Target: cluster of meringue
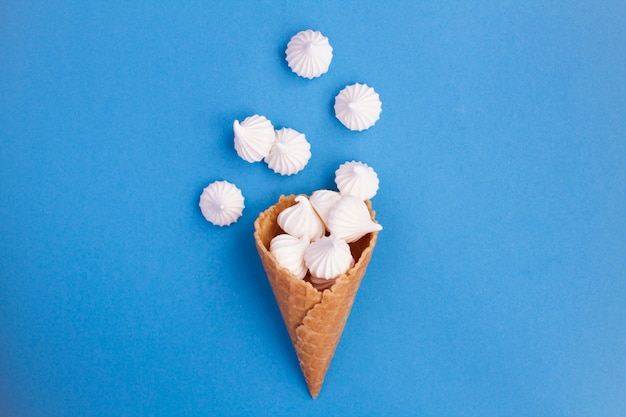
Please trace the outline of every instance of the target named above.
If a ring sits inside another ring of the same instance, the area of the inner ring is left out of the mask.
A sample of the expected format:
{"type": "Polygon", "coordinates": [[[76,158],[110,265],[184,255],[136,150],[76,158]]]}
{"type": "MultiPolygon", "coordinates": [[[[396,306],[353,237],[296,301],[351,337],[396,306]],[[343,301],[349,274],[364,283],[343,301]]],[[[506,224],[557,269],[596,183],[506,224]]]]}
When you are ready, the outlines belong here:
{"type": "MultiPolygon", "coordinates": [[[[357,208],[357,200],[350,202],[351,198],[363,201],[373,197],[378,187],[378,180],[374,171],[365,164],[353,161],[342,165],[337,171],[336,181],[340,192],[320,190],[312,194],[310,200],[304,196],[297,197],[298,206],[308,204],[322,226],[321,236],[309,235],[309,241],[322,241],[315,246],[307,244],[310,262],[303,264],[304,274],[296,268],[297,276],[306,275],[306,268],[311,269],[312,280],[319,275],[326,276],[335,275],[336,271],[345,269],[347,256],[342,262],[319,265],[313,259],[329,252],[335,252],[338,259],[345,250],[340,241],[350,242],[352,232],[345,231],[357,229],[368,222],[364,214],[361,219],[349,217],[350,210],[367,214],[367,209],[357,208]],[[331,208],[338,213],[330,216],[331,208]],[[341,221],[341,212],[346,216],[341,221]],[[329,271],[322,272],[325,267],[329,271]]],[[[311,157],[310,144],[303,133],[291,128],[275,129],[271,121],[262,115],[254,114],[241,121],[235,120],[233,124],[235,150],[241,158],[251,163],[263,160],[274,172],[284,176],[294,175],[304,169],[311,157]]],[[[290,39],[285,52],[288,65],[296,75],[309,79],[316,78],[327,72],[333,57],[333,50],[327,38],[319,32],[308,29],[299,32],[290,39]]],[[[380,117],[382,106],[379,96],[372,87],[365,84],[355,83],[342,89],[335,98],[334,108],[337,119],[350,130],[363,131],[373,126],[380,117]]],[[[205,218],[217,226],[227,226],[237,221],[244,209],[244,199],[240,189],[227,181],[216,181],[203,189],[199,205],[205,218]]],[[[304,245],[287,244],[284,236],[276,242],[276,250],[279,251],[281,239],[294,250],[304,245]]]]}
{"type": "Polygon", "coordinates": [[[299,195],[295,197],[296,204],[283,210],[277,217],[278,226],[285,232],[274,237],[270,244],[270,251],[281,266],[287,269],[300,280],[308,276],[310,281],[317,289],[322,290],[331,286],[336,278],[345,273],[353,266],[355,261],[352,255],[349,244],[358,240],[367,234],[382,230],[382,226],[371,219],[368,207],[365,202],[376,195],[379,185],[378,177],[375,171],[365,163],[352,161],[341,165],[335,172],[335,182],[339,191],[323,189],[313,192],[310,197],[299,195]]]}
{"type": "MultiPolygon", "coordinates": [[[[304,78],[311,79],[319,77],[328,71],[333,55],[333,49],[329,43],[328,38],[318,31],[309,30],[299,32],[292,37],[288,44],[285,52],[288,65],[294,73],[304,78]]],[[[379,96],[374,89],[366,84],[355,83],[342,89],[336,97],[334,108],[337,119],[347,128],[354,131],[363,131],[373,126],[380,117],[382,106],[379,96]]]]}
{"type": "Polygon", "coordinates": [[[272,171],[282,175],[292,175],[302,170],[307,164],[311,156],[310,145],[304,134],[290,128],[283,128],[276,130],[270,120],[263,116],[254,115],[246,118],[241,122],[235,120],[233,124],[234,136],[234,146],[237,153],[240,157],[250,163],[264,160],[272,171]]]}

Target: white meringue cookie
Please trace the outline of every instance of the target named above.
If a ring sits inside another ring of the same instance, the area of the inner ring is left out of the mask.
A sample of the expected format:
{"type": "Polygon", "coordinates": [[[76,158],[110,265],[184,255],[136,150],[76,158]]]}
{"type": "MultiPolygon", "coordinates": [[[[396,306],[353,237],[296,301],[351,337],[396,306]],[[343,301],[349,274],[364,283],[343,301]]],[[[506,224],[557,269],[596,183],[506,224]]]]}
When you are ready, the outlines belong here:
{"type": "Polygon", "coordinates": [[[244,198],[240,190],[233,184],[227,181],[216,181],[203,189],[200,199],[199,205],[203,215],[209,222],[219,226],[226,226],[236,222],[242,214],[244,207],[244,198]]]}
{"type": "Polygon", "coordinates": [[[268,155],[276,139],[274,128],[272,124],[265,116],[253,115],[245,119],[240,123],[236,119],[233,124],[234,136],[234,146],[237,153],[241,158],[249,162],[258,162],[268,155]]]}
{"type": "Polygon", "coordinates": [[[368,233],[382,231],[382,226],[372,220],[367,206],[364,201],[358,198],[350,196],[344,196],[330,209],[327,226],[333,236],[346,240],[348,243],[356,241],[368,233]]]}
{"type": "Polygon", "coordinates": [[[345,126],[351,130],[362,131],[367,129],[374,125],[379,118],[382,110],[382,104],[379,96],[374,89],[365,84],[356,83],[346,87],[335,97],[334,109],[337,119],[345,126]]]}
{"type": "Polygon", "coordinates": [[[311,204],[326,226],[327,224],[328,215],[332,206],[341,198],[341,194],[339,192],[325,189],[321,189],[313,192],[309,198],[311,204]]]}
{"type": "Polygon", "coordinates": [[[306,30],[298,33],[292,37],[287,46],[286,52],[286,58],[288,65],[294,73],[302,77],[310,79],[318,77],[327,72],[332,59],[332,48],[329,43],[328,38],[322,35],[320,31],[306,30]]]}
{"type": "Polygon", "coordinates": [[[305,252],[304,261],[312,276],[319,278],[329,279],[333,279],[346,272],[354,263],[350,248],[346,241],[335,236],[326,236],[312,242],[305,252]]]}
{"type": "Polygon", "coordinates": [[[291,128],[283,128],[276,131],[276,140],[271,150],[264,160],[273,171],[282,175],[290,175],[295,174],[303,169],[307,164],[311,156],[310,145],[306,139],[305,135],[291,128]]]}
{"type": "Polygon", "coordinates": [[[287,233],[298,238],[306,235],[310,240],[314,240],[324,235],[325,231],[324,225],[311,205],[308,199],[305,195],[299,195],[295,197],[296,204],[283,210],[277,217],[277,224],[287,233]]]}
{"type": "Polygon", "coordinates": [[[275,257],[280,265],[287,269],[299,279],[303,279],[307,273],[307,268],[304,262],[304,254],[310,243],[308,237],[297,238],[288,234],[279,234],[272,239],[270,245],[270,251],[275,257]]]}
{"type": "Polygon", "coordinates": [[[335,181],[342,196],[354,196],[364,201],[373,198],[376,194],[379,187],[379,180],[375,171],[366,164],[361,162],[352,161],[343,163],[335,172],[335,181]]]}

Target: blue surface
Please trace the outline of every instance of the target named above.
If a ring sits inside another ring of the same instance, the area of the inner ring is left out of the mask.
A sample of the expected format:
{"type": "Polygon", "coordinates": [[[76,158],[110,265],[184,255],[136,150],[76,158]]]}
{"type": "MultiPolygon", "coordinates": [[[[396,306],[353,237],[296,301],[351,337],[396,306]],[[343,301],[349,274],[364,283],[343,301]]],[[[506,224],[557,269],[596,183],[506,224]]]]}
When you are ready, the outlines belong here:
{"type": "Polygon", "coordinates": [[[626,10],[624,1],[436,2],[252,2],[6,2],[0,3],[0,416],[394,415],[453,416],[626,416],[626,10]],[[300,193],[333,186],[334,169],[352,158],[372,165],[380,176],[381,188],[373,203],[384,229],[318,400],[311,399],[252,241],[252,221],[282,193],[300,193]],[[232,146],[232,121],[257,113],[307,134],[314,155],[305,170],[293,177],[280,177],[261,163],[251,165],[238,158],[232,146]],[[335,51],[329,73],[309,81],[295,76],[284,62],[284,47],[295,32],[310,28],[324,32],[335,51]],[[349,132],[334,117],[332,106],[337,91],[356,81],[374,86],[384,103],[381,119],[370,131],[349,132]],[[243,217],[233,226],[218,229],[204,220],[197,206],[202,187],[217,179],[226,179],[240,186],[247,201],[243,217]]]}

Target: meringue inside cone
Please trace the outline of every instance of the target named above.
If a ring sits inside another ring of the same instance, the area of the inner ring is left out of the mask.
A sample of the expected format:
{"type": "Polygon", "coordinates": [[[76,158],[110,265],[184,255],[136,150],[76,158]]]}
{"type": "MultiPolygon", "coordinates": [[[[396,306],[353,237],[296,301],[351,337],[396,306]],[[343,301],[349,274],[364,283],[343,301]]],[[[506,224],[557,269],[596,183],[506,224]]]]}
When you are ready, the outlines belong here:
{"type": "MultiPolygon", "coordinates": [[[[268,222],[265,223],[265,230],[259,236],[265,249],[269,252],[271,240],[276,236],[285,232],[280,227],[277,222],[277,217],[280,212],[285,209],[296,204],[295,199],[295,195],[281,197],[276,205],[277,210],[272,212],[268,222]]],[[[369,246],[372,233],[368,233],[355,242],[349,243],[350,250],[355,264],[358,262],[364,250],[369,246]]],[[[319,291],[323,291],[332,287],[337,279],[327,279],[312,277],[309,272],[304,278],[304,281],[308,282],[319,291]]],[[[371,202],[365,201],[373,219],[375,214],[371,211],[371,202]]]]}

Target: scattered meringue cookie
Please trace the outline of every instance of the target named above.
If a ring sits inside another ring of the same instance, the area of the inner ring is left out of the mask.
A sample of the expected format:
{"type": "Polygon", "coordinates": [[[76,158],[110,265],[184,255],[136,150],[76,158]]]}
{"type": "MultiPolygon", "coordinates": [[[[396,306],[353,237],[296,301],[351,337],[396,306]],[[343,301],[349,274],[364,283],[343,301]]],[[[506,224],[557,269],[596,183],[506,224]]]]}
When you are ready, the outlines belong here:
{"type": "Polygon", "coordinates": [[[310,243],[308,237],[304,236],[300,238],[297,238],[288,234],[279,234],[272,239],[270,245],[270,251],[275,257],[280,265],[287,269],[299,279],[303,279],[306,275],[308,270],[304,262],[304,254],[310,243]]]}
{"type": "Polygon", "coordinates": [[[207,220],[215,225],[222,226],[227,226],[237,221],[242,214],[244,207],[244,198],[240,189],[233,184],[227,181],[216,181],[203,189],[200,199],[199,205],[203,215],[207,220]]]}
{"type": "Polygon", "coordinates": [[[313,277],[326,279],[328,280],[337,278],[340,275],[348,271],[354,262],[348,243],[342,239],[332,235],[323,237],[311,243],[307,249],[304,256],[305,264],[313,277]]]}
{"type": "Polygon", "coordinates": [[[309,29],[298,33],[292,37],[287,46],[286,53],[286,58],[288,65],[294,73],[302,77],[310,79],[318,77],[327,72],[333,56],[333,49],[330,45],[327,37],[323,36],[320,31],[314,31],[309,29]]]}
{"type": "Polygon", "coordinates": [[[234,136],[234,146],[238,155],[243,159],[249,162],[258,162],[268,155],[276,139],[274,128],[272,124],[266,117],[258,115],[253,115],[240,122],[235,120],[233,124],[234,136]]]}
{"type": "Polygon", "coordinates": [[[344,196],[330,209],[327,226],[330,231],[331,235],[345,240],[349,243],[356,241],[368,233],[382,231],[382,226],[372,220],[367,206],[364,201],[358,198],[350,196],[344,196]]]}
{"type": "Polygon", "coordinates": [[[298,238],[306,235],[311,241],[321,237],[325,234],[325,228],[323,223],[311,205],[308,199],[305,195],[299,195],[295,197],[296,204],[283,210],[277,217],[277,224],[287,233],[298,238]]]}
{"type": "Polygon", "coordinates": [[[273,171],[282,175],[290,175],[295,174],[303,169],[307,164],[311,156],[310,148],[310,144],[306,139],[305,135],[291,128],[283,128],[275,131],[276,139],[271,150],[264,160],[273,171]]]}
{"type": "Polygon", "coordinates": [[[335,182],[342,196],[354,196],[364,201],[373,198],[377,193],[379,186],[379,180],[375,171],[365,163],[353,161],[343,163],[335,172],[335,182]]]}
{"type": "Polygon", "coordinates": [[[325,189],[321,189],[313,192],[309,198],[311,204],[315,210],[326,226],[327,224],[328,215],[332,206],[341,198],[341,194],[339,192],[325,189]]]}
{"type": "Polygon", "coordinates": [[[374,125],[379,118],[382,110],[382,105],[378,93],[366,84],[355,83],[355,84],[344,87],[335,98],[334,108],[337,119],[350,130],[362,131],[367,129],[374,125]]]}

